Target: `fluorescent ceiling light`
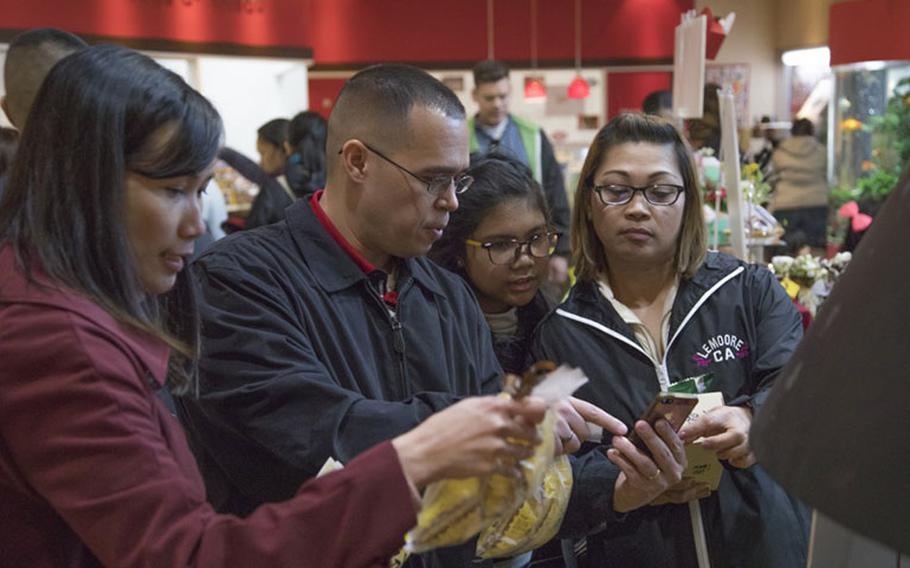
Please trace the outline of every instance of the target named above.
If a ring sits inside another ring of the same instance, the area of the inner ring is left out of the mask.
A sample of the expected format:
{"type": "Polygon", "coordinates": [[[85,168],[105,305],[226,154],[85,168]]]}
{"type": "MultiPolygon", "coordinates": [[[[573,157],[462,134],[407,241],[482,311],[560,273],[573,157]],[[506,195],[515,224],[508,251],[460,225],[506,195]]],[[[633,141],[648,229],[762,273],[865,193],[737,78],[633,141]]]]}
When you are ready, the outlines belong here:
{"type": "Polygon", "coordinates": [[[813,48],[793,50],[784,52],[782,56],[782,61],[785,66],[803,66],[826,67],[830,66],[830,51],[828,47],[813,48]]]}

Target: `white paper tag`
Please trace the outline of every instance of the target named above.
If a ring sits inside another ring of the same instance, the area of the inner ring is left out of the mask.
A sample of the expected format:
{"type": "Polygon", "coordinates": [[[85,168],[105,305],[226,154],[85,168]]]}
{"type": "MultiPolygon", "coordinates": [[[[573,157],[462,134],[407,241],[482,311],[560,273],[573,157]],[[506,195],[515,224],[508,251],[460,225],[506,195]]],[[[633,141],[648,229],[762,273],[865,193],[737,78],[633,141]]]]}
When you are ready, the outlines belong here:
{"type": "Polygon", "coordinates": [[[566,399],[572,395],[576,390],[588,382],[588,379],[580,369],[568,367],[567,365],[561,365],[549,374],[532,390],[531,395],[543,399],[548,406],[566,399]]]}

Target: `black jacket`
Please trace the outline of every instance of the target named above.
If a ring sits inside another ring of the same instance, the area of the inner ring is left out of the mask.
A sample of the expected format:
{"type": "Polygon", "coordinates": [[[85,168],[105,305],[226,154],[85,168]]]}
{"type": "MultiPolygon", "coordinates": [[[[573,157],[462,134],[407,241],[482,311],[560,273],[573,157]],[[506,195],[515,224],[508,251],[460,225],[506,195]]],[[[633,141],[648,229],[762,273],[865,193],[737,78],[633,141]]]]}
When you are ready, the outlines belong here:
{"type": "MultiPolygon", "coordinates": [[[[682,280],[672,310],[667,351],[663,365],[656,367],[640,348],[632,332],[593,282],[578,282],[566,302],[542,321],[532,342],[532,355],[582,367],[591,381],[575,394],[594,403],[631,425],[665,382],[711,372],[716,376],[712,389],[722,391],[728,405],[748,404],[758,412],[780,368],[786,363],[802,336],[800,316],[785,292],[766,269],[711,252],[692,280],[682,280]]],[[[785,493],[758,465],[744,470],[726,466],[719,490],[700,503],[713,567],[803,567],[806,562],[808,518],[803,507],[785,493]]],[[[688,507],[683,504],[642,508],[587,539],[590,566],[671,567],[697,566],[688,507]]],[[[601,488],[612,503],[612,484],[601,488]]]]}
{"type": "MultiPolygon", "coordinates": [[[[190,267],[200,285],[203,338],[201,365],[201,399],[181,398],[180,412],[204,476],[211,501],[221,510],[244,515],[261,503],[287,499],[331,457],[346,462],[375,444],[403,433],[462,396],[499,392],[501,371],[489,340],[490,332],[472,293],[462,279],[422,258],[404,260],[399,283],[397,317],[393,318],[364,273],[328,234],[305,201],[298,201],[288,209],[286,221],[223,238],[190,267]]],[[[441,553],[440,565],[463,566],[470,562],[471,547],[441,553]]]]}

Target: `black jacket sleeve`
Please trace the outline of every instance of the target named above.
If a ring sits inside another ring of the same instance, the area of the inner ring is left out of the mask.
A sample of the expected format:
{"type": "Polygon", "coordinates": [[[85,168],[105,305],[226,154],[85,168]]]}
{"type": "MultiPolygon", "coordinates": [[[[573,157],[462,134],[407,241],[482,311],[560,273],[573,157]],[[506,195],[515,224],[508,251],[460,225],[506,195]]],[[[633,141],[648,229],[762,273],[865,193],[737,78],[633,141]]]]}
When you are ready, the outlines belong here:
{"type": "MultiPolygon", "coordinates": [[[[562,538],[578,538],[594,530],[605,523],[622,522],[628,515],[615,512],[613,502],[615,484],[621,470],[607,458],[604,452],[609,446],[607,443],[597,447],[587,444],[589,452],[571,457],[573,476],[573,486],[569,503],[558,536],[562,538]]],[[[545,359],[560,363],[556,353],[547,349],[547,345],[552,344],[552,335],[560,336],[558,319],[551,314],[536,328],[531,345],[531,355],[536,360],[545,359]]]]}
{"type": "MultiPolygon", "coordinates": [[[[316,354],[315,345],[326,338],[310,337],[284,288],[278,281],[261,274],[252,275],[239,269],[196,262],[190,267],[201,288],[200,308],[204,345],[200,360],[201,396],[181,399],[181,417],[186,424],[196,452],[207,454],[201,462],[209,490],[213,491],[213,466],[228,483],[227,494],[238,491],[252,504],[283,499],[293,494],[304,480],[314,475],[329,456],[346,463],[369,448],[411,429],[434,412],[452,404],[458,397],[444,392],[422,392],[397,402],[375,400],[343,387],[316,354]]],[[[225,503],[235,495],[211,495],[212,501],[225,503]]]]}
{"type": "Polygon", "coordinates": [[[552,219],[555,227],[562,237],[558,243],[556,253],[562,255],[570,255],[570,240],[569,236],[570,216],[567,195],[562,171],[556,159],[552,146],[542,129],[540,133],[541,143],[541,167],[543,183],[543,189],[546,195],[552,219]]]}
{"type": "Polygon", "coordinates": [[[747,293],[751,302],[756,331],[755,346],[756,358],[747,390],[752,395],[739,397],[730,401],[729,405],[749,404],[755,412],[759,411],[781,369],[791,357],[802,337],[802,322],[798,311],[789,297],[770,272],[763,267],[750,267],[747,277],[747,293]]]}

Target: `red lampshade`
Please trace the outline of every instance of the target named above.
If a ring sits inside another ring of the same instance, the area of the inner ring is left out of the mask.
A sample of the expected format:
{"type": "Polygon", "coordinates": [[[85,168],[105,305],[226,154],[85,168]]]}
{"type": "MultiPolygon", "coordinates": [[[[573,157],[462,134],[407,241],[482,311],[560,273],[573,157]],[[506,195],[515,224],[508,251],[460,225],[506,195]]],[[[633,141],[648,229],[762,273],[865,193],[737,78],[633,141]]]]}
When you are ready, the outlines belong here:
{"type": "Polygon", "coordinates": [[[527,99],[537,99],[546,98],[547,94],[546,89],[540,79],[536,78],[529,78],[525,80],[524,93],[524,97],[527,99]]]}
{"type": "Polygon", "coordinates": [[[588,97],[590,93],[590,87],[587,81],[580,75],[576,75],[576,76],[569,85],[567,92],[569,98],[574,99],[583,99],[588,97]]]}

